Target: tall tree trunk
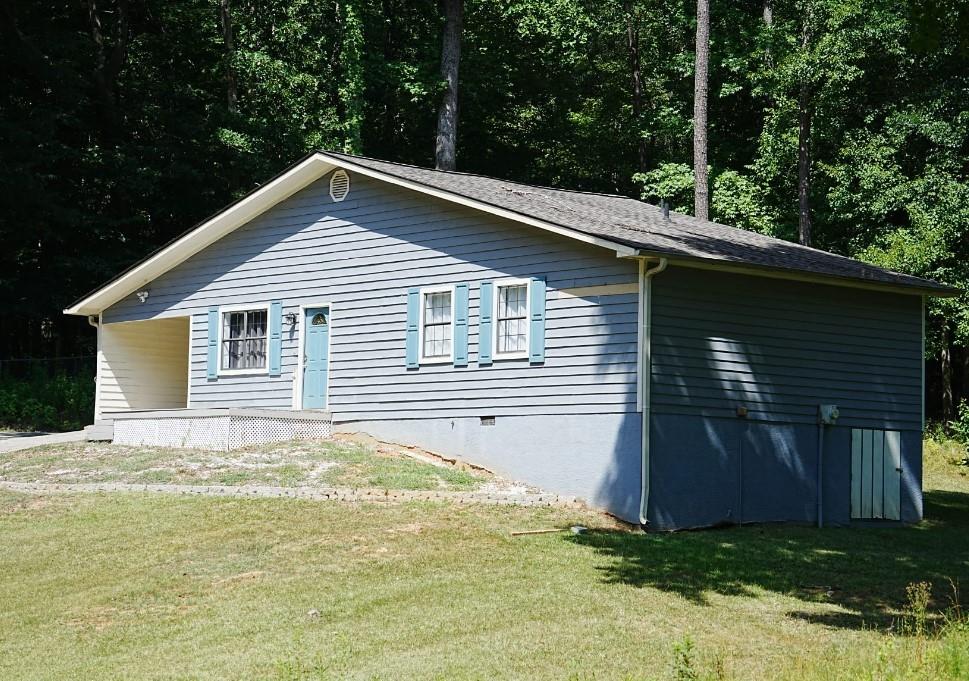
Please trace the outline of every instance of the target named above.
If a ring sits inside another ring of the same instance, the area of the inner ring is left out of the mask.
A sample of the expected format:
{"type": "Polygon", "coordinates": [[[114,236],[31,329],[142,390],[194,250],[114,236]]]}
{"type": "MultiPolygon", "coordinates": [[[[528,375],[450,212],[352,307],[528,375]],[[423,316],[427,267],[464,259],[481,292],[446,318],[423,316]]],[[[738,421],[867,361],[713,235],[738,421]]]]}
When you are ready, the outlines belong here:
{"type": "MultiPolygon", "coordinates": [[[[762,17],[764,25],[770,30],[773,26],[773,0],[763,0],[762,7],[762,17]]],[[[768,66],[773,66],[773,55],[769,41],[766,47],[765,59],[768,66]]]]}
{"type": "Polygon", "coordinates": [[[112,139],[117,136],[120,116],[117,109],[118,101],[116,89],[116,82],[121,70],[126,62],[129,33],[127,0],[117,0],[117,19],[112,47],[106,41],[96,0],[87,0],[86,5],[89,30],[95,49],[95,61],[94,80],[101,112],[101,125],[104,139],[112,139]]]}
{"type": "MultiPolygon", "coordinates": [[[[810,207],[812,108],[812,94],[810,82],[806,79],[801,84],[798,99],[798,177],[799,211],[799,242],[806,246],[810,246],[812,241],[812,231],[810,207]]],[[[803,18],[804,23],[802,33],[802,51],[806,54],[810,46],[811,38],[811,18],[810,2],[803,18]]]]}
{"type": "Polygon", "coordinates": [[[458,115],[458,78],[460,58],[463,14],[463,0],[444,0],[445,16],[441,62],[441,76],[446,82],[446,89],[438,113],[435,165],[438,170],[454,170],[456,166],[456,146],[458,115]]]}
{"type": "Polygon", "coordinates": [[[639,32],[637,27],[633,0],[626,0],[625,9],[627,24],[627,44],[631,75],[632,97],[632,103],[634,127],[638,142],[638,172],[647,172],[647,148],[646,141],[643,135],[642,116],[642,107],[643,95],[639,46],[639,32]]]}
{"type": "Polygon", "coordinates": [[[358,7],[353,0],[347,0],[337,3],[337,19],[340,39],[334,59],[334,69],[339,76],[337,109],[344,135],[342,146],[342,152],[358,154],[362,151],[363,93],[364,88],[362,59],[363,45],[362,24],[358,7]]]}
{"type": "Polygon", "coordinates": [[[231,115],[237,113],[238,107],[238,94],[237,77],[233,63],[234,51],[233,29],[230,6],[230,0],[219,0],[219,11],[223,42],[223,52],[225,72],[224,76],[226,92],[227,109],[231,115]]]}
{"type": "Polygon", "coordinates": [[[709,0],[697,0],[696,60],[695,68],[694,123],[695,216],[701,219],[709,219],[709,195],[707,167],[707,128],[708,106],[708,84],[710,45],[710,31],[709,0]]]}
{"type": "Polygon", "coordinates": [[[942,340],[940,352],[940,368],[942,388],[942,416],[944,423],[953,420],[955,416],[955,404],[953,387],[952,346],[951,331],[947,323],[943,329],[942,340]]]}

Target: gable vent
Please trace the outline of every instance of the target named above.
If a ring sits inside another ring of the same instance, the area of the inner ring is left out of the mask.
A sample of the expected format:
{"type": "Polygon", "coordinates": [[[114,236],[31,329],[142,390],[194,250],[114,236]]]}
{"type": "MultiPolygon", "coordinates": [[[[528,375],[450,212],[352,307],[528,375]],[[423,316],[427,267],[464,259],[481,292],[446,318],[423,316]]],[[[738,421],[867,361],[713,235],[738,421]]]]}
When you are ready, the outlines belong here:
{"type": "Polygon", "coordinates": [[[338,169],[332,175],[330,179],[330,195],[333,201],[338,202],[343,201],[349,193],[350,185],[350,181],[348,173],[342,169],[338,169]]]}

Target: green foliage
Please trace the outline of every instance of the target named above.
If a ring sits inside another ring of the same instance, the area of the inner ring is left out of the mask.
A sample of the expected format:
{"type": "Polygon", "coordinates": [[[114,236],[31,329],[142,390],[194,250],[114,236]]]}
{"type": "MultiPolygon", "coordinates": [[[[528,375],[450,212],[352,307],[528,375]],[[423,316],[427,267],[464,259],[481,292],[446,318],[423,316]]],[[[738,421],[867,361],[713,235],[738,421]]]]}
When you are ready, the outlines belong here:
{"type": "MultiPolygon", "coordinates": [[[[235,35],[231,51],[223,42],[217,4],[209,0],[131,3],[103,0],[93,5],[102,37],[95,40],[88,13],[63,2],[11,0],[0,15],[0,70],[6,90],[0,108],[4,162],[0,172],[0,357],[66,352],[91,338],[83,320],[64,320],[59,310],[126,266],[314,148],[342,149],[403,162],[431,164],[440,79],[441,9],[435,0],[407,2],[276,0],[229,4],[235,35]],[[235,73],[239,100],[233,111],[227,104],[226,73],[235,73]]],[[[721,222],[791,240],[797,228],[798,96],[806,87],[813,115],[811,196],[815,246],[969,290],[969,184],[965,159],[969,157],[969,4],[884,0],[774,0],[771,26],[763,21],[762,3],[725,3],[712,7],[709,148],[712,216],[721,222]]],[[[595,3],[578,0],[466,0],[460,80],[459,169],[533,183],[669,200],[678,211],[691,211],[694,5],[666,0],[595,3]],[[631,38],[639,58],[640,105],[633,106],[631,38]]],[[[929,301],[927,355],[935,358],[945,346],[961,364],[969,363],[969,296],[929,301]]],[[[957,400],[969,391],[956,381],[957,400]]]]}
{"type": "Polygon", "coordinates": [[[766,203],[764,190],[748,177],[732,170],[727,170],[714,177],[711,205],[713,219],[721,223],[754,231],[770,236],[777,236],[776,222],[777,218],[776,212],[766,203]]]}
{"type": "Polygon", "coordinates": [[[964,445],[969,446],[969,401],[962,401],[959,406],[956,418],[947,425],[955,438],[964,445]]]}
{"type": "Polygon", "coordinates": [[[647,200],[659,199],[667,201],[675,211],[683,213],[691,213],[692,195],[694,184],[694,175],[691,167],[681,163],[665,163],[646,173],[638,173],[633,176],[634,180],[642,184],[642,199],[647,200]]]}
{"type": "Polygon", "coordinates": [[[80,375],[70,376],[60,374],[52,378],[38,377],[27,380],[3,379],[0,383],[0,427],[31,431],[63,431],[78,430],[91,422],[94,405],[94,376],[83,371],[80,375]]]}

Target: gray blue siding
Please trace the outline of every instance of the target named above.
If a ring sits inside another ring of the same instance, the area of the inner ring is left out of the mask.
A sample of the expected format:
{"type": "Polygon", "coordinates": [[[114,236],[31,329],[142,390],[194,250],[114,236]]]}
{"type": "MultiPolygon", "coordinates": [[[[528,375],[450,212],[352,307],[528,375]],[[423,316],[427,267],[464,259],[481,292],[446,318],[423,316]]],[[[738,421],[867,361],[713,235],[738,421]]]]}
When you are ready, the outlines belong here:
{"type": "Polygon", "coordinates": [[[649,516],[658,528],[701,526],[721,523],[790,520],[813,522],[816,516],[818,404],[838,404],[841,415],[837,425],[824,429],[824,513],[829,523],[848,523],[850,507],[850,431],[853,426],[902,431],[903,467],[903,520],[921,518],[921,302],[918,297],[706,271],[671,268],[654,280],[651,445],[653,483],[649,516]],[[736,414],[739,406],[749,410],[743,419],[736,414]]]}

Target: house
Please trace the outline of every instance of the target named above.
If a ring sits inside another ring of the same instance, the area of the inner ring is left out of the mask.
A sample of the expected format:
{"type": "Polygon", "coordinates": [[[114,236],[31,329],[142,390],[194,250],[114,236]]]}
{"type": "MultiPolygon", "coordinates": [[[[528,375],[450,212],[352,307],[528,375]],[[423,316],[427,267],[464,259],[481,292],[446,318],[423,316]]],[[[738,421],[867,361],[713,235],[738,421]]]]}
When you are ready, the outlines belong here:
{"type": "Polygon", "coordinates": [[[673,213],[629,198],[528,186],[488,177],[426,169],[331,152],[314,152],[65,310],[86,317],[98,330],[97,422],[112,429],[115,441],[229,448],[249,442],[351,430],[452,454],[556,492],[576,495],[624,519],[662,529],[763,521],[845,524],[865,520],[912,522],[921,518],[924,297],[956,294],[944,286],[795,244],[673,213]]]}

